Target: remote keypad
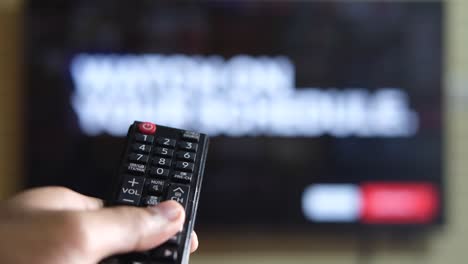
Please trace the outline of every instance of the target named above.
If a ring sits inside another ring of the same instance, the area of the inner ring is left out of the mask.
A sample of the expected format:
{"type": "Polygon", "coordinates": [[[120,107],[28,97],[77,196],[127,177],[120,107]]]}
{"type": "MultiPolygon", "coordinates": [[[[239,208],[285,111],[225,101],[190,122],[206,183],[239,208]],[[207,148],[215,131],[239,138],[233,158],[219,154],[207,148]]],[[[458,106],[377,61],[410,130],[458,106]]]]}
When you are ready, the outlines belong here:
{"type": "Polygon", "coordinates": [[[188,259],[190,247],[190,237],[193,227],[206,157],[208,144],[208,137],[204,134],[156,125],[148,122],[136,122],[131,126],[127,139],[127,145],[118,177],[118,185],[110,203],[114,205],[149,206],[154,206],[166,200],[173,200],[180,203],[186,209],[186,221],[182,231],[174,236],[161,246],[146,252],[130,254],[113,258],[118,263],[160,263],[169,263],[184,264],[188,263],[188,259]]]}

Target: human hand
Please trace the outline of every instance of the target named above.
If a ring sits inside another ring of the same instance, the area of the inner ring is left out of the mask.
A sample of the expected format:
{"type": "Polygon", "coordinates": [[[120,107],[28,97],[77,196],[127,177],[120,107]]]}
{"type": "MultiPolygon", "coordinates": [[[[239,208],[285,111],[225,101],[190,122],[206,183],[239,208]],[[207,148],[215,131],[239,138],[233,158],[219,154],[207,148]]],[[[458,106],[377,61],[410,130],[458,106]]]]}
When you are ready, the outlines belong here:
{"type": "MultiPolygon", "coordinates": [[[[103,208],[102,200],[82,195],[62,187],[45,187],[26,191],[15,196],[0,206],[0,263],[31,264],[95,264],[109,256],[127,252],[148,250],[161,244],[181,230],[186,215],[181,205],[173,201],[168,201],[151,208],[141,208],[124,206],[108,208],[103,208]]],[[[192,232],[191,243],[191,252],[195,251],[198,246],[198,240],[196,234],[192,232]]]]}

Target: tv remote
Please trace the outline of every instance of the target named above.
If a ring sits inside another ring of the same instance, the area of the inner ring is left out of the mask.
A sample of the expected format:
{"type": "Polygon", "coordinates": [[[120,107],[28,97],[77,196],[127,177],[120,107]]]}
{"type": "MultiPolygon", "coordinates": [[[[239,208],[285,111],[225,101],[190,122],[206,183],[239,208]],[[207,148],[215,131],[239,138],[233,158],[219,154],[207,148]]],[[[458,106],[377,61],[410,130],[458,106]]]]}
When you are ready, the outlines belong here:
{"type": "Polygon", "coordinates": [[[209,141],[208,136],[200,133],[162,126],[147,122],[136,121],[129,127],[125,148],[116,178],[116,184],[109,205],[152,206],[166,200],[174,200],[178,202],[185,208],[186,218],[182,231],[177,234],[161,246],[142,253],[134,253],[117,256],[105,261],[104,263],[133,264],[150,264],[165,263],[188,264],[191,242],[190,240],[194,225],[203,176],[209,141]]]}

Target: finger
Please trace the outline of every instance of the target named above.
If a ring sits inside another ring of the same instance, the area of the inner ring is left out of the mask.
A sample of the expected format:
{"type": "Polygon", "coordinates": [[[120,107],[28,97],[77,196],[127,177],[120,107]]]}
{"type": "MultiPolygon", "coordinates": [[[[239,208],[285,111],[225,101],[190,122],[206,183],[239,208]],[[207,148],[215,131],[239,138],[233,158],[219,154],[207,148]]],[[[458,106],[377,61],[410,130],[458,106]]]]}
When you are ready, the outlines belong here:
{"type": "Polygon", "coordinates": [[[181,230],[185,219],[185,214],[183,208],[179,203],[172,201],[166,201],[154,207],[148,208],[129,207],[125,206],[110,208],[94,211],[88,211],[82,214],[85,215],[83,220],[86,225],[86,229],[90,248],[97,261],[108,256],[127,252],[148,250],[162,244],[181,230]]]}
{"type": "Polygon", "coordinates": [[[32,209],[55,210],[95,210],[103,207],[103,201],[99,199],[83,195],[64,187],[60,187],[45,187],[30,189],[19,194],[10,199],[7,204],[14,209],[32,209]]]}
{"type": "Polygon", "coordinates": [[[191,253],[195,252],[198,248],[199,244],[198,237],[196,233],[196,232],[193,231],[191,235],[191,253]]]}

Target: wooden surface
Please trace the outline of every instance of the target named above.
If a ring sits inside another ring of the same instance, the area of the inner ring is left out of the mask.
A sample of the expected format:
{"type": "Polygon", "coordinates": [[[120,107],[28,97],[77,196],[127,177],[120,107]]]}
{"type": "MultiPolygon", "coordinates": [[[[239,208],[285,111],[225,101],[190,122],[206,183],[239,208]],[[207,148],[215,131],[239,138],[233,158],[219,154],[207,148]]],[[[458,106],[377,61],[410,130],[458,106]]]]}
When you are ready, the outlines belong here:
{"type": "Polygon", "coordinates": [[[16,191],[20,184],[23,175],[22,168],[22,133],[21,129],[22,121],[21,111],[22,107],[21,97],[22,91],[20,71],[21,65],[21,33],[19,29],[21,26],[21,2],[12,0],[0,0],[0,198],[3,198],[16,191]]]}

